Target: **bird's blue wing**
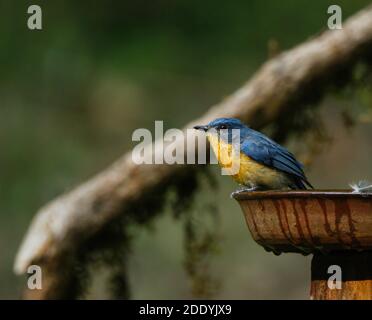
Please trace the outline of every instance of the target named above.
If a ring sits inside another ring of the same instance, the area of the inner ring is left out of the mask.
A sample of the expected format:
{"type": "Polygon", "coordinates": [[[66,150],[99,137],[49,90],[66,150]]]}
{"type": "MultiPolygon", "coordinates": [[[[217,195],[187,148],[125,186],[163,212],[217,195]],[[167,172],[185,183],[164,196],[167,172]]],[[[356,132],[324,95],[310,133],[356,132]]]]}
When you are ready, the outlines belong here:
{"type": "Polygon", "coordinates": [[[303,171],[302,166],[294,157],[291,153],[281,146],[277,144],[271,140],[262,138],[258,136],[254,137],[248,138],[241,143],[241,152],[258,162],[265,165],[279,170],[296,177],[308,183],[303,171]]]}

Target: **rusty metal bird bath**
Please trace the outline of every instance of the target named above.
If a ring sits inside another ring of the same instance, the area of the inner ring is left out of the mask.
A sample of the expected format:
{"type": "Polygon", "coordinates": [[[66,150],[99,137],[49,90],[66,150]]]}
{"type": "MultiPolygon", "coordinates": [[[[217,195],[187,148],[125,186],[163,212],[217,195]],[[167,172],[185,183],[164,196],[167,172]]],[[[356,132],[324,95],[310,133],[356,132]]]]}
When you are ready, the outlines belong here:
{"type": "Polygon", "coordinates": [[[354,193],[347,191],[309,191],[280,191],[248,192],[237,194],[234,197],[240,204],[253,239],[267,250],[277,254],[291,252],[306,254],[313,254],[311,269],[312,279],[310,295],[312,299],[372,299],[372,194],[354,193]],[[340,266],[342,273],[341,289],[329,288],[327,283],[330,276],[327,269],[332,265],[340,266]]]}

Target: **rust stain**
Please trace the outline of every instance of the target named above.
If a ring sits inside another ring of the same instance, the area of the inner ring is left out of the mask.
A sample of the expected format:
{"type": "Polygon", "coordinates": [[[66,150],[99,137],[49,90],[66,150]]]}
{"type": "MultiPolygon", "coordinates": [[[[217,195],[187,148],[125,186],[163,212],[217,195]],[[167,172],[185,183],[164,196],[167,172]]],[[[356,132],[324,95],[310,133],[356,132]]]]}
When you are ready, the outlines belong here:
{"type": "Polygon", "coordinates": [[[340,234],[340,229],[339,231],[341,220],[343,215],[346,215],[348,223],[349,228],[349,232],[348,235],[350,236],[351,242],[351,247],[354,248],[361,246],[355,235],[355,227],[353,223],[349,206],[347,200],[338,200],[334,201],[335,208],[336,220],[335,222],[339,241],[345,244],[345,242],[341,239],[340,234]]]}
{"type": "Polygon", "coordinates": [[[259,205],[261,210],[264,212],[265,212],[265,208],[261,200],[257,200],[258,205],[259,205]]]}
{"type": "Polygon", "coordinates": [[[293,240],[294,238],[290,229],[290,225],[289,224],[287,208],[286,209],[285,201],[281,200],[279,200],[280,207],[281,207],[284,213],[284,218],[286,219],[284,219],[286,223],[288,232],[289,233],[289,237],[293,240]]]}
{"type": "Polygon", "coordinates": [[[304,215],[305,224],[308,232],[311,244],[316,244],[317,241],[313,238],[312,232],[311,230],[309,221],[306,208],[306,200],[299,199],[298,201],[302,210],[302,211],[304,215]]]}
{"type": "Polygon", "coordinates": [[[248,208],[249,213],[251,217],[254,229],[257,235],[260,240],[264,240],[264,237],[260,234],[254,215],[253,210],[251,210],[251,208],[249,204],[245,206],[247,207],[245,208],[248,208]]]}
{"type": "Polygon", "coordinates": [[[323,214],[325,220],[324,227],[328,235],[332,237],[336,234],[334,233],[336,232],[332,231],[328,218],[327,213],[327,209],[325,204],[323,200],[317,200],[318,203],[320,207],[323,214]]]}
{"type": "Polygon", "coordinates": [[[340,229],[341,219],[344,213],[343,207],[337,204],[340,203],[336,200],[337,201],[332,201],[334,205],[335,209],[335,225],[337,238],[340,244],[347,248],[349,247],[342,239],[340,229]]]}
{"type": "Polygon", "coordinates": [[[293,213],[295,217],[296,221],[296,226],[299,236],[301,240],[308,243],[305,236],[301,225],[301,221],[297,210],[296,207],[295,202],[292,203],[293,207],[293,213]]]}
{"type": "Polygon", "coordinates": [[[355,235],[356,228],[352,219],[351,212],[348,201],[346,199],[342,201],[346,202],[345,203],[346,214],[347,214],[349,226],[351,241],[352,239],[352,247],[360,247],[360,243],[355,235]]]}
{"type": "MultiPolygon", "coordinates": [[[[285,238],[290,242],[291,242],[291,240],[288,236],[285,230],[285,229],[282,218],[281,213],[280,207],[277,201],[273,200],[272,202],[276,210],[275,211],[279,221],[280,228],[285,238]]],[[[286,216],[286,212],[284,212],[284,216],[286,216]]]]}

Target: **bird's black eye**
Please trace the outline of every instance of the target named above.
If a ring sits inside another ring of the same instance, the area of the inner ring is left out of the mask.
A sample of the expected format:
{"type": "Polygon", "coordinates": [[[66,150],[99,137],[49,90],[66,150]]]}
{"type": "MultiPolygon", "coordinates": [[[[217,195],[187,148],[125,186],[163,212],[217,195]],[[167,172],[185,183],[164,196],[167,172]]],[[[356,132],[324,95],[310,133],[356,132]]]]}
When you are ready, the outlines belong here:
{"type": "Polygon", "coordinates": [[[222,124],[222,125],[219,126],[219,129],[227,129],[227,126],[222,124]]]}

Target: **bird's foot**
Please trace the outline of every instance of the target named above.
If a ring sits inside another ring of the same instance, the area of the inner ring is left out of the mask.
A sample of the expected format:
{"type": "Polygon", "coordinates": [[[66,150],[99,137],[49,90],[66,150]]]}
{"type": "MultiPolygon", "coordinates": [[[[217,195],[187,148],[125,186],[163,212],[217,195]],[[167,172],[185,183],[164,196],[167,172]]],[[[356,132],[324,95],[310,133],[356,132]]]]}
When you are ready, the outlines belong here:
{"type": "Polygon", "coordinates": [[[235,191],[230,194],[230,198],[233,198],[234,196],[243,192],[251,192],[259,190],[259,187],[257,186],[253,186],[251,187],[244,187],[239,189],[235,191]]]}

